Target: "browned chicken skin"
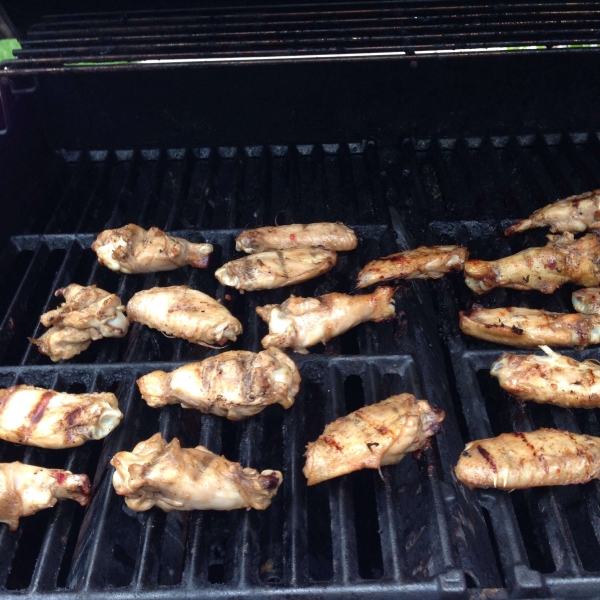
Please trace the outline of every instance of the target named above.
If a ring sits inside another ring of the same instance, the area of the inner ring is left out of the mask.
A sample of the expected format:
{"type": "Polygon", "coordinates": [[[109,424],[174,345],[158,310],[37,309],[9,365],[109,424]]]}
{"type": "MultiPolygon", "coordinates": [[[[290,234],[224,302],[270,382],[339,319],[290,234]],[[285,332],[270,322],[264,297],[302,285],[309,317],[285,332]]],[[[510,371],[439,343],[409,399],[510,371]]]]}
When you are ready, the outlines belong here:
{"type": "Polygon", "coordinates": [[[56,291],[55,296],[64,296],[65,300],[60,307],[41,315],[40,322],[46,327],[51,327],[38,339],[28,339],[38,347],[39,352],[47,355],[55,362],[62,359],[69,359],[87,349],[92,341],[108,337],[124,337],[128,330],[129,322],[124,312],[125,308],[117,296],[99,288],[94,285],[86,287],[76,284],[71,284],[65,288],[56,291]]]}
{"type": "Polygon", "coordinates": [[[467,249],[463,247],[451,245],[447,246],[421,246],[416,249],[394,254],[370,262],[359,272],[357,288],[361,289],[382,282],[401,279],[437,279],[453,271],[461,271],[469,255],[467,249]]]}
{"type": "Polygon", "coordinates": [[[596,287],[597,288],[586,288],[578,290],[572,294],[572,303],[576,311],[583,314],[600,315],[600,288],[596,287]]]}
{"type": "Polygon", "coordinates": [[[497,287],[505,287],[520,290],[538,290],[549,295],[562,285],[569,282],[588,287],[600,285],[600,236],[592,232],[575,241],[571,233],[566,233],[561,236],[548,236],[550,240],[546,247],[529,248],[512,256],[493,261],[472,260],[465,263],[465,282],[471,290],[478,294],[484,294],[497,287]]]}
{"type": "Polygon", "coordinates": [[[87,475],[76,475],[68,471],[57,469],[50,469],[24,464],[20,462],[0,463],[0,523],[6,523],[12,531],[17,530],[20,518],[32,515],[43,509],[53,507],[59,499],[71,499],[76,501],[84,507],[89,501],[90,483],[87,475]]]}
{"type": "Polygon", "coordinates": [[[537,210],[527,219],[519,221],[505,230],[507,236],[533,228],[542,227],[549,227],[553,233],[562,232],[580,232],[600,226],[600,190],[583,193],[585,194],[571,196],[537,210]]]}
{"type": "Polygon", "coordinates": [[[106,230],[101,233],[91,247],[97,253],[99,262],[114,271],[130,274],[164,271],[170,271],[189,264],[198,268],[207,268],[209,261],[209,257],[213,250],[212,245],[204,243],[196,244],[180,238],[174,237],[155,227],[151,228],[147,231],[135,224],[130,224],[118,229],[106,230]]]}
{"type": "Polygon", "coordinates": [[[182,449],[176,437],[168,444],[158,432],[149,439],[138,444],[132,452],[118,452],[111,461],[116,470],[113,477],[113,485],[117,494],[124,496],[127,506],[133,511],[144,511],[156,506],[167,512],[174,510],[232,510],[242,508],[266,509],[276,494],[283,478],[279,471],[266,470],[261,473],[251,468],[245,468],[211,452],[202,446],[182,449]]]}
{"type": "Polygon", "coordinates": [[[514,307],[487,309],[475,304],[470,311],[460,312],[460,328],[465,334],[491,342],[529,348],[543,345],[569,347],[585,347],[592,344],[600,343],[600,316],[592,315],[547,312],[542,310],[514,307]]]}
{"type": "Polygon", "coordinates": [[[314,442],[307,444],[306,463],[302,473],[307,477],[309,486],[355,471],[367,468],[378,469],[382,466],[398,463],[407,454],[422,448],[430,437],[440,431],[445,414],[443,410],[430,407],[426,400],[418,400],[411,394],[406,393],[390,397],[383,401],[360,409],[327,425],[322,435],[314,442]]]}
{"type": "Polygon", "coordinates": [[[468,487],[497,488],[508,490],[523,489],[540,486],[580,484],[600,477],[600,438],[551,429],[542,429],[526,433],[519,432],[506,433],[494,438],[472,441],[466,445],[455,470],[457,478],[468,487]]]}
{"type": "Polygon", "coordinates": [[[353,230],[340,223],[312,223],[310,224],[298,224],[260,228],[244,231],[236,238],[236,250],[249,253],[263,252],[267,250],[280,250],[298,248],[322,247],[328,250],[337,251],[348,251],[353,250],[357,247],[358,241],[356,235],[353,230]]]}

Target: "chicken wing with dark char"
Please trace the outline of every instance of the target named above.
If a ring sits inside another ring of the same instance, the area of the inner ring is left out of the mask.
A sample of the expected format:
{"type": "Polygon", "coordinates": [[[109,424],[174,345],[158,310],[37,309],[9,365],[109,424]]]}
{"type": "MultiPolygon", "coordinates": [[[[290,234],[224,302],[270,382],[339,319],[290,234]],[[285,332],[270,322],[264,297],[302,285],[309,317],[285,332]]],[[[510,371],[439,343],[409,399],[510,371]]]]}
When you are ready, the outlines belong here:
{"type": "Polygon", "coordinates": [[[394,280],[411,279],[439,279],[449,272],[462,270],[465,262],[469,255],[467,249],[463,247],[451,245],[447,246],[422,246],[416,249],[394,254],[370,262],[359,272],[357,285],[359,289],[383,282],[394,280]]]}
{"type": "Polygon", "coordinates": [[[156,506],[167,512],[174,510],[232,510],[242,508],[266,509],[276,494],[283,478],[279,471],[269,470],[259,472],[251,468],[244,468],[239,464],[217,455],[202,446],[194,448],[182,448],[177,437],[168,444],[159,432],[149,439],[138,444],[132,452],[118,452],[110,462],[116,469],[113,478],[113,485],[117,494],[125,497],[125,502],[132,511],[144,511],[156,506]]]}
{"type": "Polygon", "coordinates": [[[209,257],[213,250],[213,245],[205,243],[193,243],[181,238],[174,237],[155,227],[151,228],[147,231],[135,224],[130,224],[118,229],[106,230],[101,233],[91,247],[97,253],[99,262],[111,270],[127,274],[146,273],[172,270],[188,265],[199,268],[207,268],[209,261],[209,257]]]}
{"type": "Polygon", "coordinates": [[[418,400],[411,394],[406,393],[390,397],[383,401],[360,409],[327,425],[322,435],[314,442],[307,444],[306,463],[302,473],[307,477],[309,486],[365,468],[379,469],[383,466],[397,463],[407,454],[423,447],[430,437],[441,431],[441,423],[445,417],[444,410],[433,408],[424,400],[418,400]]]}
{"type": "Polygon", "coordinates": [[[236,238],[236,250],[245,252],[249,254],[269,250],[279,250],[299,248],[322,247],[328,250],[337,251],[348,251],[353,250],[357,247],[358,241],[355,232],[341,223],[327,223],[298,224],[268,227],[263,227],[251,230],[245,230],[236,238]]]}
{"type": "Polygon", "coordinates": [[[503,287],[521,290],[537,290],[549,295],[566,282],[588,287],[600,285],[600,235],[592,232],[575,241],[573,234],[566,233],[561,236],[548,236],[550,240],[547,246],[527,249],[514,255],[493,261],[470,260],[465,263],[465,282],[471,290],[478,294],[484,294],[497,287],[503,287]]]}
{"type": "Polygon", "coordinates": [[[541,346],[545,356],[504,353],[491,367],[491,375],[497,378],[501,387],[520,400],[552,404],[568,408],[600,408],[600,364],[594,360],[585,360],[581,362],[569,357],[558,354],[546,346],[541,346]]]}
{"type": "Polygon", "coordinates": [[[600,438],[552,429],[542,429],[532,432],[520,432],[506,433],[494,438],[473,441],[467,444],[461,455],[455,470],[457,478],[470,488],[498,488],[507,490],[522,489],[541,486],[581,484],[600,477],[600,438]]]}
{"type": "Polygon", "coordinates": [[[90,483],[87,475],[81,475],[58,469],[48,469],[19,462],[0,463],[0,523],[6,523],[11,531],[17,530],[20,518],[32,515],[43,509],[53,507],[59,499],[71,499],[76,501],[84,507],[89,501],[90,483]]]}
{"type": "Polygon", "coordinates": [[[179,403],[185,408],[194,408],[203,412],[225,417],[231,420],[240,420],[259,413],[269,404],[280,403],[286,410],[292,406],[300,384],[300,375],[295,363],[284,353],[275,347],[258,353],[243,351],[232,351],[223,353],[200,362],[185,365],[169,373],[155,371],[143,376],[137,381],[142,397],[150,406],[155,407],[179,403]]]}
{"type": "Polygon", "coordinates": [[[537,210],[528,218],[517,222],[505,230],[505,235],[510,235],[530,229],[541,227],[550,227],[551,232],[582,232],[587,229],[598,228],[600,224],[600,189],[579,195],[571,196],[537,210]]]}
{"type": "Polygon", "coordinates": [[[488,309],[475,304],[470,311],[460,311],[460,328],[465,334],[487,341],[519,347],[533,348],[543,345],[559,347],[574,347],[581,348],[594,344],[600,343],[600,316],[575,313],[555,313],[542,310],[514,307],[488,309]]]}

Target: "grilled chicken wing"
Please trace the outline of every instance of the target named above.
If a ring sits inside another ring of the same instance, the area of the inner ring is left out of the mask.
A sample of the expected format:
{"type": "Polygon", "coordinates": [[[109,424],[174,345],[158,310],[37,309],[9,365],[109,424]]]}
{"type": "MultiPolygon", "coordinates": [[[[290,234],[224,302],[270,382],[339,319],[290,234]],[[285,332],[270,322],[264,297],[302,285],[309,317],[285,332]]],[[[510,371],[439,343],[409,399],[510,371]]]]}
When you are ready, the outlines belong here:
{"type": "Polygon", "coordinates": [[[87,475],[81,475],[58,469],[50,469],[24,464],[20,462],[0,463],[0,523],[6,523],[11,531],[17,530],[20,518],[32,515],[43,509],[53,507],[59,499],[71,499],[76,501],[84,507],[89,501],[90,483],[87,475]]]}
{"type": "Polygon", "coordinates": [[[600,343],[600,316],[592,315],[547,312],[542,310],[515,307],[487,309],[475,304],[470,311],[460,313],[460,328],[466,334],[487,341],[519,347],[536,347],[540,345],[571,347],[585,347],[592,344],[600,343]]]}
{"type": "Polygon", "coordinates": [[[113,271],[129,274],[144,273],[173,270],[189,264],[198,268],[207,268],[209,261],[209,257],[213,250],[213,245],[205,243],[192,243],[181,238],[174,237],[155,227],[146,230],[134,224],[130,224],[118,229],[106,230],[101,233],[91,247],[97,253],[99,262],[113,271]]]}
{"type": "Polygon", "coordinates": [[[464,264],[468,257],[468,251],[464,247],[448,245],[449,246],[421,246],[416,249],[395,254],[372,261],[365,266],[358,275],[358,288],[364,288],[381,282],[399,279],[439,279],[449,272],[462,270],[464,264]]]}
{"type": "Polygon", "coordinates": [[[258,353],[243,351],[230,351],[207,359],[201,362],[193,363],[183,366],[170,373],[156,371],[143,376],[137,382],[143,399],[152,407],[159,407],[169,404],[180,404],[185,408],[193,408],[233,420],[240,420],[258,413],[270,404],[279,403],[286,409],[290,408],[299,389],[300,375],[294,362],[284,353],[275,347],[258,353]]]}
{"type": "Polygon", "coordinates": [[[600,408],[600,364],[594,360],[586,360],[581,362],[554,352],[547,346],[540,346],[547,356],[527,355],[520,355],[505,353],[491,366],[491,375],[498,378],[501,387],[520,400],[552,404],[568,408],[600,408]]]}
{"type": "Polygon", "coordinates": [[[487,488],[491,487],[509,490],[542,486],[580,484],[600,477],[600,438],[551,429],[542,429],[525,433],[520,432],[506,433],[495,438],[473,441],[467,444],[462,453],[455,471],[458,479],[470,488],[480,487],[487,488]]]}
{"type": "Polygon", "coordinates": [[[273,289],[293,285],[316,277],[330,270],[337,262],[337,252],[320,248],[300,248],[287,250],[274,250],[251,255],[227,263],[215,271],[215,276],[221,284],[245,291],[252,291],[266,289],[273,289]]]}
{"type": "Polygon", "coordinates": [[[19,385],[14,387],[0,390],[0,438],[10,442],[45,448],[58,449],[79,446],[89,440],[97,440],[106,437],[119,423],[123,416],[118,407],[118,400],[113,393],[97,393],[75,394],[62,393],[26,385],[19,385]]]}
{"type": "Polygon", "coordinates": [[[575,241],[572,234],[566,233],[561,236],[548,236],[550,240],[546,247],[530,248],[511,256],[493,261],[470,260],[464,264],[465,282],[471,290],[478,294],[483,294],[497,287],[505,287],[520,290],[538,290],[549,295],[562,285],[569,282],[588,287],[600,284],[600,236],[592,232],[575,241]]]}
{"type": "Polygon", "coordinates": [[[600,315],[600,288],[585,288],[572,293],[572,303],[576,311],[583,314],[600,315]]]}
{"type": "Polygon", "coordinates": [[[264,348],[276,347],[281,348],[291,347],[294,351],[303,354],[309,353],[306,348],[320,342],[324,343],[361,323],[368,321],[379,322],[392,317],[395,313],[393,296],[395,291],[392,287],[379,287],[372,294],[352,296],[339,293],[331,293],[315,298],[302,298],[293,296],[280,305],[274,304],[256,308],[257,313],[269,326],[269,334],[261,341],[264,348]]]}
{"type": "Polygon", "coordinates": [[[549,227],[553,233],[562,232],[580,232],[600,226],[600,190],[583,193],[585,194],[571,196],[537,210],[527,219],[519,221],[505,230],[507,236],[533,228],[544,227],[549,227]]]}
{"type": "Polygon", "coordinates": [[[245,468],[211,452],[203,446],[183,449],[176,437],[168,445],[158,432],[149,439],[138,444],[132,452],[118,452],[111,461],[116,470],[113,477],[113,485],[117,494],[124,496],[127,506],[134,511],[146,511],[155,505],[167,512],[174,510],[230,510],[244,508],[266,509],[277,492],[283,478],[279,471],[266,470],[261,473],[251,468],[245,468]]]}
{"type": "Polygon", "coordinates": [[[407,454],[423,447],[429,438],[440,431],[445,414],[443,410],[433,408],[424,400],[417,400],[413,395],[405,393],[391,397],[381,402],[360,409],[327,425],[322,435],[314,442],[307,444],[306,463],[302,473],[307,477],[309,486],[349,473],[366,468],[378,469],[382,466],[398,463],[407,454]]]}
{"type": "Polygon", "coordinates": [[[236,250],[245,252],[249,254],[269,250],[279,250],[299,248],[320,247],[334,251],[347,251],[354,250],[358,243],[356,235],[353,230],[340,223],[314,223],[310,224],[299,224],[270,227],[265,227],[244,231],[236,238],[236,250]]]}
{"type": "Polygon", "coordinates": [[[40,322],[46,327],[51,327],[38,339],[28,338],[31,343],[35,344],[40,352],[47,355],[55,362],[62,359],[69,359],[87,349],[92,341],[108,337],[124,337],[128,330],[129,322],[124,312],[125,308],[117,296],[99,288],[94,285],[86,287],[76,284],[72,284],[55,292],[55,296],[63,296],[65,300],[60,307],[41,315],[40,322]]]}
{"type": "Polygon", "coordinates": [[[233,317],[229,311],[213,298],[199,291],[191,289],[186,286],[173,286],[171,287],[157,287],[136,293],[127,304],[127,311],[129,318],[169,335],[185,339],[191,342],[210,347],[216,344],[223,345],[229,340],[234,342],[242,332],[242,327],[239,321],[233,317]]]}

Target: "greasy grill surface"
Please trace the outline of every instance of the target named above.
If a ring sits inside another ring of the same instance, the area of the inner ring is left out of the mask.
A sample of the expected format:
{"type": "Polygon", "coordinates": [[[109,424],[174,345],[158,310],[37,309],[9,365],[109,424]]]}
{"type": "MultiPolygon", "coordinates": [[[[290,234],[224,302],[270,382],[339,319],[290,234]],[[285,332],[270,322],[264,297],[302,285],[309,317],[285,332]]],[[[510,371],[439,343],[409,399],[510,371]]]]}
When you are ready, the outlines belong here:
{"type": "MultiPolygon", "coordinates": [[[[65,365],[54,365],[27,343],[26,336],[39,335],[38,316],[58,303],[53,290],[70,282],[95,284],[118,293],[125,302],[139,289],[185,283],[216,296],[244,323],[244,333],[232,347],[257,351],[267,328],[253,312],[256,305],[284,300],[291,293],[303,295],[352,290],[358,268],[374,258],[417,244],[458,242],[467,245],[476,258],[496,258],[542,240],[541,232],[508,240],[501,235],[501,224],[559,197],[600,186],[600,143],[596,134],[406,141],[386,148],[371,143],[129,152],[62,153],[44,183],[46,211],[32,217],[30,229],[10,239],[1,260],[0,312],[2,316],[0,386],[25,383],[69,391],[114,390],[126,418],[108,439],[68,451],[45,451],[0,443],[0,461],[15,460],[87,473],[93,482],[94,498],[86,509],[68,501],[24,520],[16,533],[0,526],[0,584],[7,594],[56,596],[82,593],[125,597],[275,597],[289,593],[299,597],[465,597],[485,589],[488,596],[592,595],[600,584],[598,484],[561,489],[514,492],[471,492],[456,482],[451,469],[466,441],[516,429],[552,426],[598,434],[597,413],[517,404],[501,392],[486,370],[501,351],[493,345],[463,338],[457,330],[457,310],[467,308],[475,299],[456,274],[442,281],[401,284],[396,295],[399,318],[388,324],[365,324],[297,359],[304,380],[295,406],[287,412],[275,407],[238,424],[173,406],[152,410],[141,399],[134,380],[142,374],[214,355],[215,351],[168,338],[135,323],[123,340],[101,340],[65,365]],[[252,467],[282,469],[285,482],[270,508],[263,512],[131,513],[112,489],[109,461],[116,451],[130,448],[157,431],[191,446],[199,443],[252,467]],[[304,444],[317,438],[327,421],[404,390],[447,410],[444,430],[418,460],[408,457],[397,466],[357,473],[307,489],[302,473],[304,444]],[[358,251],[341,255],[337,266],[329,274],[292,288],[243,295],[217,285],[213,269],[235,256],[233,240],[242,226],[338,219],[356,227],[360,240],[358,251]],[[216,245],[209,270],[184,269],[145,276],[123,276],[98,266],[89,246],[98,230],[131,222],[156,226],[216,245]]],[[[569,289],[550,297],[496,290],[482,301],[490,306],[516,304],[567,310],[569,289]]],[[[598,357],[593,348],[582,355],[598,357]]]]}

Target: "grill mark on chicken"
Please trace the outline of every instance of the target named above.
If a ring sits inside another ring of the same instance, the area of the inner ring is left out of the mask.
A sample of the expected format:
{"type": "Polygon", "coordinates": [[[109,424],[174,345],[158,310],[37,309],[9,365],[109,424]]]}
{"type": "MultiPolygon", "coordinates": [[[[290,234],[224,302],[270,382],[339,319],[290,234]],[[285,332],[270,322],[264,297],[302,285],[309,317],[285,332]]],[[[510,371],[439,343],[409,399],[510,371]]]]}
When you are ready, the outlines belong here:
{"type": "Polygon", "coordinates": [[[50,400],[57,394],[52,391],[47,391],[41,395],[40,399],[35,407],[31,412],[29,416],[29,420],[32,425],[37,424],[42,418],[50,400]]]}
{"type": "Polygon", "coordinates": [[[476,448],[490,466],[494,473],[498,472],[496,464],[492,456],[485,448],[478,444],[476,448]]]}

